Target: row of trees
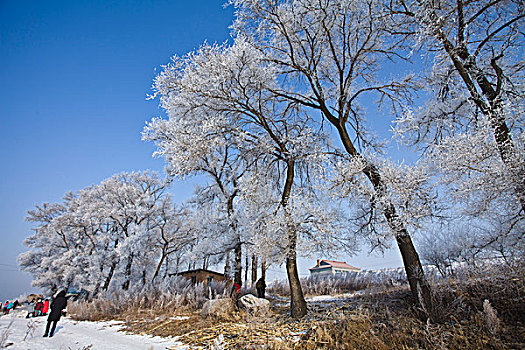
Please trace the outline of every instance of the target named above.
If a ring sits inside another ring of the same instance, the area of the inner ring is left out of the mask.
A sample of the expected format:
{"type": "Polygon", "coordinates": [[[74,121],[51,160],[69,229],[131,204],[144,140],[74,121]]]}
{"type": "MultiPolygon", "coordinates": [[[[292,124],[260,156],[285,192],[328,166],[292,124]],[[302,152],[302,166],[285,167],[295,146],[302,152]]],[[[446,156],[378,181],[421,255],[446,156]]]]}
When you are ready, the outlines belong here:
{"type": "MultiPolygon", "coordinates": [[[[410,286],[418,305],[430,317],[432,313],[431,292],[410,234],[418,230],[429,232],[452,219],[474,220],[479,227],[490,231],[494,240],[475,241],[481,250],[497,242],[504,247],[522,248],[525,182],[523,95],[523,32],[523,8],[518,1],[476,1],[290,0],[230,0],[236,11],[231,43],[204,46],[182,57],[174,57],[155,79],[153,98],[158,98],[168,117],[153,119],[144,130],[143,138],[157,144],[156,155],[166,158],[169,179],[203,174],[210,180],[197,190],[193,204],[199,214],[191,237],[196,237],[199,249],[219,260],[233,252],[235,281],[240,282],[243,250],[268,261],[285,262],[291,293],[291,314],[300,318],[307,311],[297,271],[297,254],[355,249],[355,232],[367,238],[374,246],[386,246],[393,238],[401,253],[410,286]],[[412,166],[399,165],[385,157],[385,143],[375,135],[392,124],[397,140],[411,144],[421,151],[421,161],[412,166]],[[377,118],[375,108],[370,108],[375,97],[384,119],[377,118]],[[421,74],[407,73],[416,67],[421,74]]],[[[143,227],[141,241],[158,230],[159,222],[136,218],[128,223],[134,227],[143,227]]],[[[125,250],[126,231],[117,223],[118,232],[108,244],[125,250]]],[[[120,263],[124,276],[129,276],[127,266],[146,258],[138,253],[120,263]]],[[[107,278],[113,264],[99,272],[107,278]]],[[[40,208],[29,217],[38,217],[40,208]]]]}
{"type": "Polygon", "coordinates": [[[141,172],[118,174],[97,185],[91,186],[75,193],[67,193],[62,203],[50,204],[46,203],[29,212],[27,220],[35,224],[34,233],[24,241],[31,250],[20,255],[19,262],[22,268],[34,276],[33,285],[52,290],[62,286],[73,286],[85,289],[95,294],[107,290],[113,284],[117,283],[121,289],[127,290],[131,284],[140,281],[144,284],[168,272],[170,264],[179,265],[181,258],[192,242],[191,234],[183,224],[185,220],[185,213],[178,206],[174,205],[166,191],[166,181],[154,173],[141,172]]]}

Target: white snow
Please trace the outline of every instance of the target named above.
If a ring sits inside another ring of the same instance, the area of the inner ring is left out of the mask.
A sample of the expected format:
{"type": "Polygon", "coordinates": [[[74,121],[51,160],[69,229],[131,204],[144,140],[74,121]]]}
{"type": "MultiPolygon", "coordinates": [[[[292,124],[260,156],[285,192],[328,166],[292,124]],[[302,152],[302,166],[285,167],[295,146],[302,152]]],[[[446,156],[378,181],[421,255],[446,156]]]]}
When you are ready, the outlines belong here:
{"type": "Polygon", "coordinates": [[[337,301],[345,299],[349,299],[358,295],[362,293],[356,292],[352,292],[354,293],[348,293],[333,295],[321,295],[305,298],[307,302],[326,302],[337,301]]]}
{"type": "Polygon", "coordinates": [[[172,338],[151,337],[143,335],[131,334],[120,332],[121,326],[116,322],[98,322],[76,321],[64,316],[59,322],[54,336],[50,338],[43,338],[47,317],[25,318],[26,310],[20,309],[8,315],[1,315],[0,320],[0,339],[7,330],[6,349],[31,350],[93,350],[98,349],[125,350],[143,350],[188,349],[188,347],[172,338]],[[27,324],[34,324],[34,331],[29,333],[24,341],[29,328],[27,324]]]}

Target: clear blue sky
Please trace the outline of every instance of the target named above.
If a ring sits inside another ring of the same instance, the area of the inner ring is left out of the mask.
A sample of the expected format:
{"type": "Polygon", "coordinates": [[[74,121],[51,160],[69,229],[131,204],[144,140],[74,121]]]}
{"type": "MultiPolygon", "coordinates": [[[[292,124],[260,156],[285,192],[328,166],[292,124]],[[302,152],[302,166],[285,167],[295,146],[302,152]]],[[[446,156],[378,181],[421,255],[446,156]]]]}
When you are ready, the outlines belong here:
{"type": "MultiPolygon", "coordinates": [[[[148,1],[80,0],[46,1],[0,0],[0,123],[2,134],[0,141],[0,238],[1,242],[0,267],[0,301],[30,290],[30,277],[18,272],[16,258],[25,248],[21,241],[30,234],[31,226],[24,221],[26,211],[43,202],[58,202],[64,194],[99,182],[117,172],[150,169],[161,171],[164,161],[150,157],[154,146],[140,141],[140,133],[146,120],[161,114],[157,101],[145,101],[157,69],[175,54],[181,55],[207,41],[211,43],[227,41],[234,10],[222,6],[223,0],[152,0],[148,1]]],[[[381,263],[368,260],[367,266],[384,265],[399,266],[399,256],[393,252],[381,263]]],[[[192,192],[192,183],[178,183],[174,190],[183,199],[192,192]]],[[[303,263],[307,268],[313,266],[311,260],[303,263]]]]}

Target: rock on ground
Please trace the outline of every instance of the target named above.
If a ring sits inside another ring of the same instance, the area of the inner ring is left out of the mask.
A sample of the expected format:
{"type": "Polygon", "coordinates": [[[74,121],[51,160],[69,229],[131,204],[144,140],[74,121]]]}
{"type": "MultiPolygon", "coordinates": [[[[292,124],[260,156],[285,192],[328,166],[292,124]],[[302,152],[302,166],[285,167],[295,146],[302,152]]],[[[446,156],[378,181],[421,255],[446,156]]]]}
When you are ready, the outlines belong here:
{"type": "Polygon", "coordinates": [[[223,298],[221,299],[215,299],[206,301],[201,312],[201,316],[226,316],[231,315],[234,309],[234,305],[232,299],[228,298],[223,298]]]}
{"type": "Polygon", "coordinates": [[[241,297],[238,302],[239,306],[240,307],[250,311],[264,312],[269,310],[270,306],[270,302],[267,300],[263,298],[258,298],[251,294],[248,294],[241,297]]]}

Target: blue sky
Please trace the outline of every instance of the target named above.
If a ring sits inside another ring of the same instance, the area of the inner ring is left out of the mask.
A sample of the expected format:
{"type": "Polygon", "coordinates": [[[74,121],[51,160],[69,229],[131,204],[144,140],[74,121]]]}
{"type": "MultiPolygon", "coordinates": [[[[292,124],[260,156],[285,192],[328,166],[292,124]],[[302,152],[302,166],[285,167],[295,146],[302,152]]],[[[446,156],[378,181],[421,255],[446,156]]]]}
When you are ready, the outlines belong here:
{"type": "MultiPolygon", "coordinates": [[[[152,158],[153,145],[140,141],[140,133],[146,121],[161,114],[157,101],[146,101],[156,70],[174,54],[182,55],[207,41],[211,43],[227,41],[234,10],[230,7],[225,9],[221,0],[168,1],[164,0],[134,1],[93,0],[53,1],[0,0],[0,123],[2,134],[0,141],[0,236],[2,253],[0,257],[0,301],[30,290],[30,277],[17,271],[16,256],[26,249],[21,242],[30,232],[31,226],[24,221],[26,211],[43,202],[58,202],[67,191],[74,191],[99,182],[117,172],[150,169],[162,171],[163,160],[152,158]]],[[[379,267],[383,265],[401,266],[397,252],[392,252],[380,261],[360,256],[361,265],[353,260],[348,262],[358,266],[379,267]]],[[[175,184],[174,191],[180,200],[190,195],[194,185],[190,181],[175,184]]],[[[313,260],[304,260],[303,265],[310,268],[313,260]]]]}

